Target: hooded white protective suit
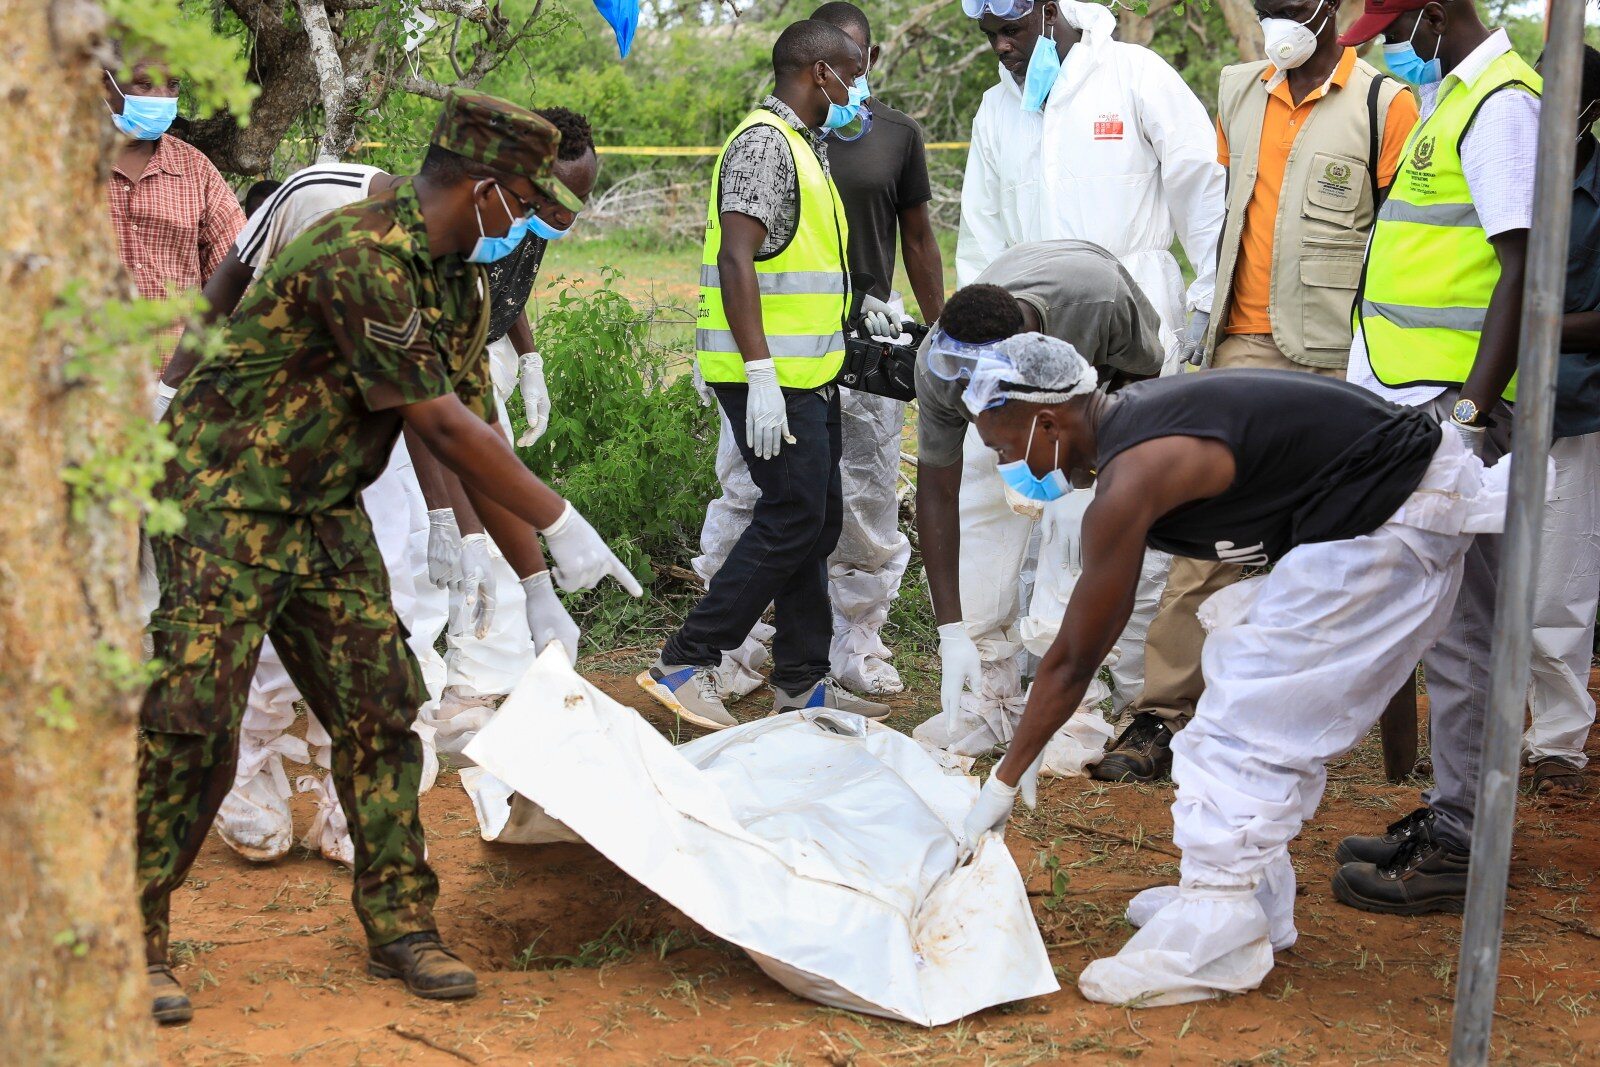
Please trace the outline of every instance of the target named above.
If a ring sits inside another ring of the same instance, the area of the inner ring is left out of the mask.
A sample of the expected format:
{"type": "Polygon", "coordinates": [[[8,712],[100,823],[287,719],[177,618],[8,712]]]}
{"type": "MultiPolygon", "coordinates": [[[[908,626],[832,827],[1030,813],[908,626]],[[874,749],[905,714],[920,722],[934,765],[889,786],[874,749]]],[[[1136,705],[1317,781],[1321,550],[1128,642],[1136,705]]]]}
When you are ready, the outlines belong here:
{"type": "Polygon", "coordinates": [[[1058,0],[1061,16],[1083,36],[1067,53],[1041,115],[1023,112],[1021,90],[1003,66],[998,83],[986,92],[974,120],[962,196],[957,258],[957,286],[969,285],[1000,252],[1019,243],[1072,237],[1095,242],[1119,258],[1159,313],[1168,361],[1173,360],[1186,309],[1211,310],[1217,242],[1225,213],[1225,175],[1216,158],[1216,136],[1204,106],[1171,66],[1150,49],[1111,40],[1117,21],[1107,8],[1072,0],[1058,0]],[[1170,250],[1176,233],[1198,274],[1185,295],[1179,266],[1170,250]]]}

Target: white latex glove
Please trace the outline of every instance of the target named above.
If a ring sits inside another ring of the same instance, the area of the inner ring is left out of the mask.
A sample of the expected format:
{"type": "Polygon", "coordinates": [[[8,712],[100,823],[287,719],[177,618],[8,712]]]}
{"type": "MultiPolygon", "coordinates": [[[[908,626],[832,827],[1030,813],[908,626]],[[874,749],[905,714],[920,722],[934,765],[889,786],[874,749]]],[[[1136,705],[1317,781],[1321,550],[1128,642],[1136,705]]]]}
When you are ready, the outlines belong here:
{"type": "Polygon", "coordinates": [[[491,562],[487,534],[478,533],[465,536],[461,539],[461,553],[458,577],[451,583],[453,609],[459,597],[460,614],[455,632],[460,633],[470,631],[480,641],[487,635],[492,621],[495,604],[492,584],[490,580],[491,562]]]}
{"type": "Polygon", "coordinates": [[[887,303],[868,294],[864,297],[862,305],[862,320],[863,326],[869,336],[873,338],[894,341],[901,335],[901,316],[887,303]]]}
{"type": "Polygon", "coordinates": [[[1486,436],[1486,427],[1468,426],[1451,419],[1449,424],[1456,432],[1467,451],[1473,455],[1482,458],[1482,446],[1486,436]]]}
{"type": "Polygon", "coordinates": [[[577,660],[580,630],[555,593],[550,572],[546,569],[521,580],[525,596],[526,617],[535,649],[542,653],[551,642],[559,642],[575,667],[577,660]]]}
{"type": "Polygon", "coordinates": [[[1186,330],[1179,343],[1179,353],[1183,361],[1195,366],[1201,366],[1204,362],[1204,341],[1209,328],[1210,314],[1196,309],[1191,315],[1186,330]]]}
{"type": "Polygon", "coordinates": [[[1002,831],[1011,814],[1019,791],[1018,787],[1008,786],[992,773],[981,789],[980,794],[965,820],[960,855],[962,860],[976,850],[979,841],[986,833],[1002,831]]]}
{"type": "Polygon", "coordinates": [[[548,426],[550,407],[548,390],[543,371],[542,357],[535,351],[520,356],[518,388],[522,398],[528,427],[517,439],[515,444],[525,447],[531,445],[543,434],[548,426]]]}
{"type": "Polygon", "coordinates": [[[981,655],[962,622],[943,624],[938,627],[941,670],[941,700],[947,731],[953,731],[959,710],[963,690],[969,689],[976,694],[982,686],[981,655]]]}
{"type": "Polygon", "coordinates": [[[749,387],[747,404],[746,427],[747,444],[760,459],[770,459],[777,456],[784,440],[793,441],[788,425],[786,403],[781,389],[778,385],[774,361],[769,359],[746,362],[744,366],[749,387]]]}
{"type": "Polygon", "coordinates": [[[461,535],[452,509],[445,508],[428,511],[429,528],[426,552],[429,581],[436,586],[444,587],[458,575],[461,559],[461,535]]]}
{"type": "Polygon", "coordinates": [[[1018,786],[1019,794],[1024,804],[1031,811],[1037,808],[1037,784],[1045,753],[1042,749],[1039,754],[1019,779],[1018,786]]]}
{"type": "Polygon", "coordinates": [[[562,590],[571,591],[593,588],[607,576],[613,577],[633,598],[642,596],[642,587],[578,511],[568,502],[560,517],[549,527],[541,531],[554,562],[553,578],[562,590]]]}
{"type": "Polygon", "coordinates": [[[153,403],[153,414],[152,421],[160,423],[176,394],[176,388],[158,380],[153,403]]]}

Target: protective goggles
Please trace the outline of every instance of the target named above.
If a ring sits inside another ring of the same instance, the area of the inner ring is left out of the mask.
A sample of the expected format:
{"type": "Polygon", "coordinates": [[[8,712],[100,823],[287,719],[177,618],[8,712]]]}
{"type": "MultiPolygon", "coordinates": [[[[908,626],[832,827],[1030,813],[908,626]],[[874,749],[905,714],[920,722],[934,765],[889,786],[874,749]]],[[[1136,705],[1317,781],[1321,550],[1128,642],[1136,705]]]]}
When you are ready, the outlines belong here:
{"type": "Polygon", "coordinates": [[[858,109],[855,117],[849,122],[842,126],[828,131],[828,135],[836,139],[847,142],[852,142],[858,140],[871,130],[873,121],[872,114],[868,107],[862,105],[858,109]]]}
{"type": "Polygon", "coordinates": [[[1036,6],[1034,0],[962,0],[962,7],[967,16],[974,19],[979,19],[987,12],[1004,21],[1013,21],[1028,15],[1036,6]]]}
{"type": "Polygon", "coordinates": [[[959,341],[947,334],[941,326],[936,325],[928,336],[927,365],[931,373],[945,381],[955,381],[971,378],[980,360],[997,358],[996,347],[1003,339],[977,344],[959,341]]]}

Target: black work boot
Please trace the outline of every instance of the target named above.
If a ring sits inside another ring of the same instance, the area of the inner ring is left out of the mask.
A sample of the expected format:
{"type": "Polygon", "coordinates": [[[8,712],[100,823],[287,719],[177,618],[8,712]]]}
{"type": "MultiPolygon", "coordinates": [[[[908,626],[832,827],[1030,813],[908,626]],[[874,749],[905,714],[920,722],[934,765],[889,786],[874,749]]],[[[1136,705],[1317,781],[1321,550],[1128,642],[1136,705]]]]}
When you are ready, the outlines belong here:
{"type": "Polygon", "coordinates": [[[1441,913],[1461,914],[1464,910],[1470,854],[1435,841],[1411,840],[1402,845],[1399,853],[1390,864],[1382,866],[1363,862],[1345,863],[1335,874],[1332,885],[1334,898],[1347,905],[1364,911],[1402,915],[1441,913]]]}
{"type": "Polygon", "coordinates": [[[152,1016],[158,1024],[169,1025],[189,1022],[194,1015],[190,1000],[174,976],[169,966],[162,964],[146,964],[152,1003],[152,1016]]]}
{"type": "Polygon", "coordinates": [[[402,979],[410,993],[426,999],[462,999],[476,996],[477,989],[475,973],[453,953],[444,948],[436,932],[420,932],[403,936],[395,941],[371,948],[368,969],[370,974],[377,977],[402,979]]]}
{"type": "Polygon", "coordinates": [[[1388,826],[1381,836],[1353,836],[1343,839],[1336,850],[1335,859],[1339,864],[1364,863],[1385,866],[1392,862],[1406,843],[1413,840],[1429,843],[1433,842],[1434,811],[1425,805],[1388,826]]]}
{"type": "Polygon", "coordinates": [[[1139,713],[1115,741],[1105,755],[1090,770],[1091,777],[1099,781],[1147,783],[1164,780],[1169,777],[1172,764],[1171,745],[1173,733],[1166,721],[1151,713],[1139,713]]]}

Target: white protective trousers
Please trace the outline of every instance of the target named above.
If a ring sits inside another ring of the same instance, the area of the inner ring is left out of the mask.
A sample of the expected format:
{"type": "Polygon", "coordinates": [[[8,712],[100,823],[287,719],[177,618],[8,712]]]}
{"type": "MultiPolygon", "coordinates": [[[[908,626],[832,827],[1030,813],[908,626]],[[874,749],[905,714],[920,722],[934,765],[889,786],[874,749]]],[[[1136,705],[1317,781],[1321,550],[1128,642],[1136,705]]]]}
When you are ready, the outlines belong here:
{"type": "MultiPolygon", "coordinates": [[[[871,694],[898,693],[902,687],[881,634],[910,558],[910,541],[899,528],[897,487],[905,403],[849,389],[841,389],[843,528],[829,565],[834,630],[830,656],[832,674],[851,690],[871,694]]],[[[693,568],[707,586],[750,521],[759,492],[748,473],[726,416],[721,414],[716,471],[723,493],[709,504],[701,533],[702,554],[693,560],[693,568]]],[[[726,654],[717,672],[720,691],[743,696],[762,684],[760,670],[768,655],[760,641],[770,639],[771,628],[761,623],[741,647],[726,654]]]]}
{"type": "MultiPolygon", "coordinates": [[[[984,445],[974,426],[969,428],[965,441],[959,508],[961,547],[959,573],[963,621],[982,658],[982,685],[978,694],[964,693],[958,723],[952,730],[935,717],[917,728],[916,738],[963,755],[978,755],[1008,743],[1025,707],[1024,675],[1031,672],[1025,652],[1041,655],[1054,639],[1081,566],[1082,517],[1093,497],[1092,491],[1075,491],[1047,506],[1041,522],[1015,513],[1007,502],[995,452],[984,445]]],[[[1113,718],[1131,703],[1142,689],[1145,639],[1165,585],[1171,557],[1147,549],[1132,615],[1107,664],[1113,679],[1113,718]]],[[[1107,692],[1097,687],[1085,698],[1097,703],[1107,692]]]]}
{"type": "Polygon", "coordinates": [[[1596,704],[1588,689],[1597,604],[1600,599],[1600,432],[1553,442],[1550,452],[1553,475],[1544,512],[1532,646],[1530,699],[1531,725],[1524,739],[1524,752],[1529,760],[1553,757],[1581,769],[1588,763],[1584,748],[1596,716],[1596,704]]]}
{"type": "Polygon", "coordinates": [[[1268,574],[1227,588],[1207,601],[1200,614],[1208,633],[1201,659],[1206,686],[1193,721],[1173,740],[1174,841],[1182,850],[1180,887],[1141,894],[1130,907],[1130,919],[1143,926],[1115,956],[1093,962],[1079,977],[1086,998],[1103,1003],[1173,1004],[1256,988],[1272,968],[1272,949],[1293,944],[1294,876],[1287,845],[1316,810],[1325,789],[1327,762],[1349,751],[1376,722],[1387,702],[1449,622],[1472,534],[1497,530],[1503,522],[1507,462],[1487,472],[1448,429],[1420,486],[1393,516],[1370,536],[1295,547],[1268,574]]]}

